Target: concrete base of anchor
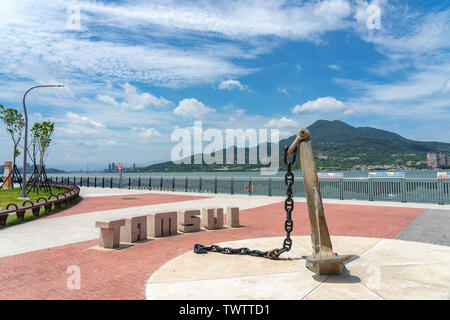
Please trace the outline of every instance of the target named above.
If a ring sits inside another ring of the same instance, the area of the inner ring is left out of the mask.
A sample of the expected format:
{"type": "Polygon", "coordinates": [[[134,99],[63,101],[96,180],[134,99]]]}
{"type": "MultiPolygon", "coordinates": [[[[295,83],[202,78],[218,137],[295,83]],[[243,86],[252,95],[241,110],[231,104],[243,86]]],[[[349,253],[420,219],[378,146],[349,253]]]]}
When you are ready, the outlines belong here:
{"type": "Polygon", "coordinates": [[[337,275],[341,274],[345,271],[345,267],[344,262],[350,260],[355,256],[349,255],[336,255],[330,258],[313,256],[307,257],[305,265],[308,269],[315,273],[323,275],[337,275]]]}
{"type": "MultiPolygon", "coordinates": [[[[191,251],[174,258],[152,274],[146,285],[146,299],[193,300],[208,300],[212,299],[229,300],[243,299],[248,300],[283,299],[450,299],[450,247],[401,240],[354,237],[331,237],[335,252],[343,252],[353,255],[354,259],[346,260],[349,256],[335,256],[336,261],[330,260],[331,271],[339,271],[343,263],[343,272],[336,275],[326,275],[314,273],[305,266],[305,260],[312,256],[311,236],[293,236],[292,250],[281,255],[279,261],[245,255],[229,255],[217,253],[197,254],[191,251]]],[[[280,246],[284,237],[250,239],[218,243],[222,247],[247,247],[251,249],[268,250],[280,246]]],[[[320,262],[310,258],[312,265],[322,267],[320,262]]]]}

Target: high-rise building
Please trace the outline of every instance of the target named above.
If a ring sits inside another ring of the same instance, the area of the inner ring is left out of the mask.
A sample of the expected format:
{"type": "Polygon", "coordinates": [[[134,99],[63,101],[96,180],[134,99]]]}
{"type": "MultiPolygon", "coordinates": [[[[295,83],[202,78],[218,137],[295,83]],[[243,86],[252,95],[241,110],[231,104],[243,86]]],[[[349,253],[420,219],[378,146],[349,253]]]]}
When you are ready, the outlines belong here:
{"type": "Polygon", "coordinates": [[[435,152],[429,152],[431,153],[427,153],[427,165],[435,169],[439,166],[439,158],[437,153],[435,152]]]}
{"type": "Polygon", "coordinates": [[[438,155],[438,164],[439,166],[448,165],[448,158],[447,154],[446,154],[442,152],[441,151],[438,155]]]}
{"type": "Polygon", "coordinates": [[[109,163],[108,166],[108,171],[111,171],[112,170],[111,163],[109,163]]]}

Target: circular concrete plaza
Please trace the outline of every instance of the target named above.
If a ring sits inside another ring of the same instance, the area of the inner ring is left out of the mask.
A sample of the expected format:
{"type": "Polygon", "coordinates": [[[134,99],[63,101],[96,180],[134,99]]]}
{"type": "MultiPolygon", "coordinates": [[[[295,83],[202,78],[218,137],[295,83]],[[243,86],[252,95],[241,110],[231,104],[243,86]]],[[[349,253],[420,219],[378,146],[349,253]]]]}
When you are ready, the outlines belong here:
{"type": "MultiPolygon", "coordinates": [[[[184,254],[168,262],[152,275],[147,284],[146,293],[147,299],[193,299],[206,300],[213,299],[228,300],[251,299],[288,299],[377,299],[450,299],[450,247],[408,241],[373,238],[351,237],[332,237],[335,251],[340,254],[351,254],[355,257],[346,264],[346,269],[342,275],[331,276],[314,274],[305,267],[305,257],[311,254],[311,241],[309,236],[293,237],[293,246],[290,252],[284,254],[280,260],[272,260],[248,256],[213,253],[201,255],[190,252],[184,254]]],[[[226,242],[218,245],[229,247],[247,247],[262,250],[279,246],[284,238],[273,237],[226,242]]]]}
{"type": "Polygon", "coordinates": [[[226,255],[215,253],[199,255],[192,252],[195,243],[207,245],[218,244],[225,246],[265,250],[281,247],[284,235],[284,222],[283,197],[277,197],[132,190],[81,188],[83,200],[71,208],[46,217],[17,225],[0,229],[0,299],[419,299],[450,299],[450,206],[336,200],[324,200],[325,213],[334,251],[339,254],[353,254],[354,258],[346,263],[347,272],[339,276],[322,276],[314,274],[305,267],[305,256],[311,255],[310,227],[305,199],[295,198],[293,241],[292,250],[275,261],[257,257],[226,255]],[[179,234],[121,246],[120,250],[94,250],[99,241],[99,231],[95,226],[95,221],[143,215],[153,211],[179,210],[183,209],[239,206],[241,227],[179,234]],[[69,285],[75,276],[79,276],[78,286],[69,285]]]}

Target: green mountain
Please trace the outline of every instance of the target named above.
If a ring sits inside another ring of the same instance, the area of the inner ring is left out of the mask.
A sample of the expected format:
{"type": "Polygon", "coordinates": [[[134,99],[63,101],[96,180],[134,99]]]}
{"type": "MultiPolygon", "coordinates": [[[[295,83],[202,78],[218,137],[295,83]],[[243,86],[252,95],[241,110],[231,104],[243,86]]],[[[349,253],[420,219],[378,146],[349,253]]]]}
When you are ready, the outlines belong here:
{"type": "MultiPolygon", "coordinates": [[[[383,130],[367,127],[354,127],[338,120],[331,121],[319,120],[308,127],[311,135],[312,143],[318,169],[350,169],[355,166],[398,165],[404,165],[420,167],[425,167],[416,162],[425,161],[427,152],[442,152],[450,154],[450,143],[416,141],[405,138],[395,133],[383,130]]],[[[265,166],[260,164],[213,164],[209,165],[204,163],[196,165],[183,164],[177,165],[170,161],[142,168],[138,171],[212,171],[225,169],[242,171],[255,170],[265,166]]],[[[296,136],[292,136],[279,142],[280,154],[280,169],[285,169],[283,161],[284,147],[291,144],[296,136]]],[[[245,151],[246,163],[248,163],[248,147],[245,151]]],[[[225,162],[225,150],[222,150],[224,162],[225,162]]],[[[266,148],[270,153],[270,142],[266,148]]],[[[234,146],[234,152],[236,156],[238,150],[234,146]]],[[[193,164],[193,155],[191,160],[193,164]]]]}

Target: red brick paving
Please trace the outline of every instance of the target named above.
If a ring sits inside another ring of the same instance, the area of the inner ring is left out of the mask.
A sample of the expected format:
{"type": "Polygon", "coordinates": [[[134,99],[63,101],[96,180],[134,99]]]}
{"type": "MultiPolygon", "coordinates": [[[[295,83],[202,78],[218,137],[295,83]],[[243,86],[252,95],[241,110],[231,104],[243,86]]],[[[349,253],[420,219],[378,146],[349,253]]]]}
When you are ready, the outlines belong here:
{"type": "Polygon", "coordinates": [[[121,195],[109,196],[89,197],[83,198],[83,200],[74,206],[52,215],[45,217],[45,219],[49,219],[71,215],[88,213],[97,211],[101,211],[141,206],[152,205],[182,201],[196,200],[208,198],[208,197],[201,196],[179,195],[150,193],[152,194],[139,194],[121,195]],[[121,200],[124,198],[137,198],[134,200],[121,200]]]}
{"type": "MultiPolygon", "coordinates": [[[[247,228],[201,232],[170,237],[139,243],[125,249],[113,251],[101,251],[88,249],[97,244],[96,240],[89,241],[7,257],[0,259],[1,274],[0,279],[0,299],[145,299],[145,284],[153,272],[174,257],[191,250],[195,243],[211,244],[225,241],[284,235],[283,228],[285,216],[282,203],[241,211],[241,223],[247,228]],[[78,265],[81,269],[81,290],[68,290],[65,285],[69,275],[66,271],[69,265],[78,265]]],[[[421,213],[423,209],[326,204],[325,209],[329,230],[332,235],[393,238],[421,213]]],[[[294,235],[309,235],[309,224],[305,203],[297,202],[294,212],[294,235]]]]}

